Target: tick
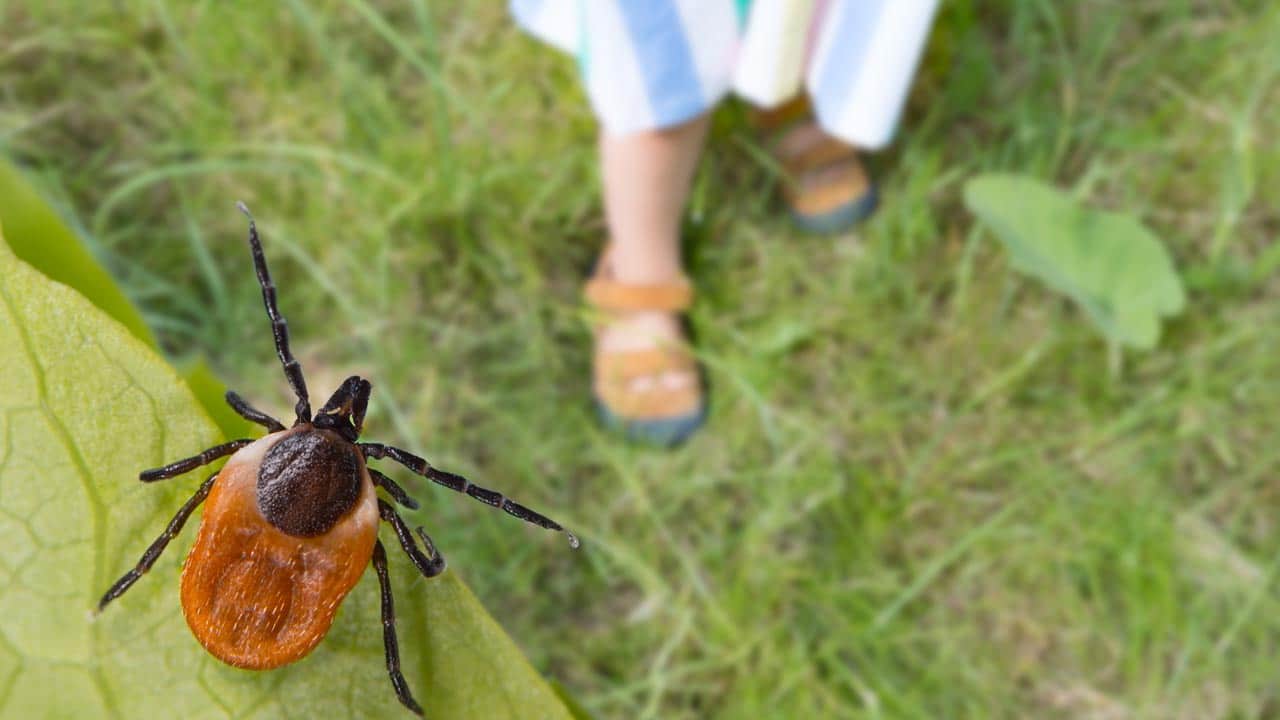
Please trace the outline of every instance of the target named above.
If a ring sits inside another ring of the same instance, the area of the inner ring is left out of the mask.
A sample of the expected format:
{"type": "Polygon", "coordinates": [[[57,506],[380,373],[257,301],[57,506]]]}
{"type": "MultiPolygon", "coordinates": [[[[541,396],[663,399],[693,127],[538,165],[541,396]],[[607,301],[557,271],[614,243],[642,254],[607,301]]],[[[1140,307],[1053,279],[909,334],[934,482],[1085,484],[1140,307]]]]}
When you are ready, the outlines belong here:
{"type": "Polygon", "coordinates": [[[265,427],[269,434],[257,439],[239,439],[207,449],[200,454],[139,473],[143,483],[176,477],[230,454],[225,466],[205,480],[141,557],[100,599],[98,611],[127,591],[152,566],[199,505],[205,504],[198,534],[182,569],[180,594],[183,613],[194,636],[215,657],[240,669],[269,670],[307,656],[328,632],[338,607],[371,562],[379,580],[386,665],[398,701],[418,715],[423,714],[401,672],[386,551],[378,537],[379,521],[389,523],[400,546],[423,576],[433,578],[445,569],[445,561],[421,526],[415,529],[422,548],[393,505],[376,494],[379,488],[397,504],[416,510],[420,505],[394,481],[367,464],[370,459],[389,459],[434,482],[500,509],[519,519],[551,530],[565,532],[574,548],[579,540],[555,521],[495,492],[475,485],[458,475],[437,469],[419,456],[386,444],[359,442],[371,389],[370,382],[358,376],[348,377],[313,418],[302,367],[291,354],[286,321],[278,311],[276,294],[253,218],[243,203],[236,204],[249,220],[249,243],[279,359],[296,399],[294,424],[288,428],[229,390],[225,400],[241,417],[265,427]]]}

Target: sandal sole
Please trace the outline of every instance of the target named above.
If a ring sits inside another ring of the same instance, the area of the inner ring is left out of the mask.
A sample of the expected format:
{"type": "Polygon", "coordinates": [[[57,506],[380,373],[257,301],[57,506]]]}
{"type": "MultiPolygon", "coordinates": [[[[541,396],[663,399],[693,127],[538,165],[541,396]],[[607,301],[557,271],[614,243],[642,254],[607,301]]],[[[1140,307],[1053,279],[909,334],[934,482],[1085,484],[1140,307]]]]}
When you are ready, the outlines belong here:
{"type": "Polygon", "coordinates": [[[870,216],[878,206],[879,199],[877,187],[872,184],[867,192],[858,198],[825,213],[808,215],[792,211],[791,216],[794,223],[803,230],[810,233],[828,235],[843,232],[870,216]]]}
{"type": "Polygon", "coordinates": [[[666,448],[674,447],[684,442],[698,429],[706,423],[707,407],[705,403],[696,411],[690,414],[667,418],[645,420],[631,419],[618,416],[608,409],[597,397],[594,402],[598,417],[605,427],[624,436],[629,441],[666,448]]]}

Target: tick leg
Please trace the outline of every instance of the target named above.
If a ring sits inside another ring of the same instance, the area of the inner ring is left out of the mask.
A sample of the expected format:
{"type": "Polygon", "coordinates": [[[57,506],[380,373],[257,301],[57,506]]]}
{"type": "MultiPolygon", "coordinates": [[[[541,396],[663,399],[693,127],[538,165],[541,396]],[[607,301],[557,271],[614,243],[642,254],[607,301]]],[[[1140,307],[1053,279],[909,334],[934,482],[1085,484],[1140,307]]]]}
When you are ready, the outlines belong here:
{"type": "Polygon", "coordinates": [[[149,570],[165,549],[169,542],[177,536],[192,513],[207,497],[217,476],[216,472],[208,478],[174,516],[165,530],[147,549],[135,567],[122,576],[103,596],[97,606],[100,613],[109,602],[119,597],[149,570]]]}
{"type": "Polygon", "coordinates": [[[247,207],[242,202],[237,204],[238,209],[249,219],[249,242],[257,276],[262,292],[264,304],[271,323],[278,356],[283,366],[284,373],[298,400],[295,407],[296,423],[306,423],[311,421],[311,412],[308,394],[301,367],[290,351],[287,323],[277,308],[276,289],[271,279],[254,220],[247,207]]]}
{"type": "Polygon", "coordinates": [[[367,466],[367,469],[375,486],[383,487],[392,498],[398,503],[411,509],[417,509],[421,506],[415,499],[408,495],[406,491],[402,488],[389,477],[385,475],[373,468],[367,466]]]}
{"type": "Polygon", "coordinates": [[[379,515],[392,526],[403,549],[424,577],[431,578],[443,572],[446,566],[445,560],[429,537],[421,527],[416,530],[426,549],[425,553],[418,548],[408,527],[392,506],[382,499],[378,499],[379,515]]]}
{"type": "Polygon", "coordinates": [[[372,558],[372,562],[378,577],[381,591],[381,613],[387,669],[397,697],[404,706],[419,716],[424,715],[421,706],[414,700],[401,671],[398,644],[395,627],[395,618],[394,603],[390,583],[385,549],[380,540],[375,542],[372,558]]]}
{"type": "Polygon", "coordinates": [[[225,399],[232,409],[248,421],[264,426],[271,432],[278,432],[286,429],[282,423],[271,416],[254,408],[234,391],[226,391],[225,399]]]}
{"type": "Polygon", "coordinates": [[[159,468],[145,470],[140,473],[139,479],[144,482],[152,482],[177,476],[230,454],[252,443],[254,439],[240,439],[209,448],[198,455],[180,460],[159,468]]]}
{"type": "Polygon", "coordinates": [[[567,536],[571,547],[577,548],[580,544],[578,538],[572,533],[553,520],[505,497],[502,493],[471,484],[468,480],[461,476],[434,468],[424,459],[399,448],[376,443],[358,443],[367,457],[388,458],[401,464],[414,472],[450,489],[470,496],[491,506],[500,508],[512,516],[547,529],[564,532],[567,536]]]}

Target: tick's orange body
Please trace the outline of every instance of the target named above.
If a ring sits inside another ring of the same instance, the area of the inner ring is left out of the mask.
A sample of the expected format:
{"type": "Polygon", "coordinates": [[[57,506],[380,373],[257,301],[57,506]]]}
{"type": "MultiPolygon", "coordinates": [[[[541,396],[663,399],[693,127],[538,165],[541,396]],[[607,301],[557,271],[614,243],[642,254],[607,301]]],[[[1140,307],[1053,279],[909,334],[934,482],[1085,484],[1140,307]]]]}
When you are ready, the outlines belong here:
{"type": "Polygon", "coordinates": [[[259,466],[266,451],[287,435],[305,428],[301,426],[266,436],[237,451],[218,474],[209,494],[196,540],[182,569],[181,602],[189,628],[209,653],[234,666],[258,670],[274,668],[305,657],[328,632],[339,605],[369,565],[377,535],[379,515],[374,488],[366,468],[361,462],[361,490],[355,505],[325,534],[313,537],[294,537],[274,527],[259,510],[256,493],[259,466]]]}

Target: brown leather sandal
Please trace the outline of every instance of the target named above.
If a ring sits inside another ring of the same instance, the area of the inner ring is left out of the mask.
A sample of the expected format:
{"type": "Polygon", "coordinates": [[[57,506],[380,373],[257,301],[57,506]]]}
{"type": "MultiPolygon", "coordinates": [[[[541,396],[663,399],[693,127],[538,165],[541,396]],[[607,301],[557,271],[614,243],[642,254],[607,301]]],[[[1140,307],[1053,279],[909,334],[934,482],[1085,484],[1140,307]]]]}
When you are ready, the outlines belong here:
{"type": "Polygon", "coordinates": [[[693,289],[686,277],[670,284],[650,285],[629,285],[613,280],[607,269],[607,248],[585,288],[586,302],[603,313],[597,325],[593,367],[593,393],[597,410],[604,424],[633,440],[669,447],[683,441],[705,421],[706,399],[698,364],[684,342],[640,350],[603,350],[599,335],[610,317],[629,312],[646,311],[682,312],[688,309],[693,299],[693,289]],[[696,375],[696,381],[676,387],[665,387],[658,384],[641,389],[636,389],[637,379],[660,376],[670,372],[687,372],[696,375]]]}
{"type": "Polygon", "coordinates": [[[777,108],[755,114],[755,125],[771,137],[770,150],[785,172],[784,198],[795,222],[805,230],[818,233],[832,233],[844,230],[869,216],[879,202],[877,188],[867,175],[855,148],[823,132],[816,122],[806,97],[802,95],[777,108]]]}

